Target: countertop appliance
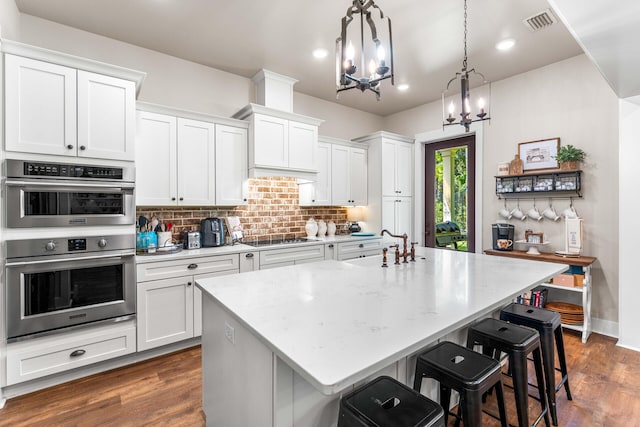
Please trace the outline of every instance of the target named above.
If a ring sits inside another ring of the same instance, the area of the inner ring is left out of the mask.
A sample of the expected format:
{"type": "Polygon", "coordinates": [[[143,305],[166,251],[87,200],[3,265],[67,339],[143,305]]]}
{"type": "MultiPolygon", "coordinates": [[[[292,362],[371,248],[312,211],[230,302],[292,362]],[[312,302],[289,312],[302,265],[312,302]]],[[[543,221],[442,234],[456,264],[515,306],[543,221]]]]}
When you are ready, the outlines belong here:
{"type": "Polygon", "coordinates": [[[131,225],[135,224],[135,213],[134,190],[135,172],[133,167],[82,165],[8,159],[6,163],[7,178],[5,183],[7,198],[7,226],[11,228],[42,227],[131,225]]]}
{"type": "Polygon", "coordinates": [[[135,317],[136,307],[135,234],[86,237],[10,240],[6,242],[8,256],[6,266],[6,298],[5,303],[8,341],[15,341],[75,326],[102,321],[120,321],[135,317]]]}
{"type": "Polygon", "coordinates": [[[200,231],[202,244],[202,247],[215,247],[225,245],[225,223],[224,218],[206,218],[201,221],[200,231]]]}
{"type": "Polygon", "coordinates": [[[505,223],[492,224],[493,249],[503,251],[513,251],[514,235],[514,225],[505,223]]]}
{"type": "Polygon", "coordinates": [[[200,232],[196,231],[185,231],[183,234],[183,245],[184,249],[199,249],[201,246],[201,237],[200,232]]]}

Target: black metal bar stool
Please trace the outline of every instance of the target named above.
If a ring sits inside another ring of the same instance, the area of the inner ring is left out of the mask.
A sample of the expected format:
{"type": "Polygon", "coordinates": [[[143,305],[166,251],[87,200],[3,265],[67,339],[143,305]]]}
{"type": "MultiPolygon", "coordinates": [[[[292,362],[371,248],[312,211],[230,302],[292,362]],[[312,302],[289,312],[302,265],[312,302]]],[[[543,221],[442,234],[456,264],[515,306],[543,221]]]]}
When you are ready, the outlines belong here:
{"type": "Polygon", "coordinates": [[[460,395],[460,407],[465,427],[473,427],[482,426],[482,395],[495,387],[501,424],[504,427],[508,426],[504,401],[500,365],[496,360],[453,343],[444,341],[440,343],[418,356],[416,363],[416,368],[413,389],[419,392],[423,377],[435,379],[440,385],[440,402],[444,410],[444,419],[445,425],[448,420],[451,390],[456,390],[460,395]]]}
{"type": "Polygon", "coordinates": [[[440,405],[392,378],[387,376],[381,376],[342,397],[340,404],[338,427],[445,427],[444,413],[440,405]]]}
{"type": "Polygon", "coordinates": [[[493,355],[499,360],[502,352],[508,354],[509,366],[512,376],[519,427],[529,426],[528,403],[528,387],[527,356],[532,353],[536,374],[541,407],[541,412],[533,425],[537,425],[541,419],[545,419],[546,426],[550,427],[547,403],[545,398],[544,379],[540,347],[539,334],[536,330],[512,324],[492,318],[487,318],[470,327],[468,332],[467,347],[472,348],[476,345],[481,345],[484,354],[493,355]]]}
{"type": "Polygon", "coordinates": [[[564,386],[568,400],[572,400],[569,384],[560,314],[554,311],[513,303],[501,310],[500,317],[503,320],[535,329],[539,332],[541,344],[544,369],[547,383],[547,393],[553,424],[557,426],[556,392],[564,386]],[[560,368],[555,368],[554,338],[557,349],[560,368]],[[555,385],[555,370],[560,371],[562,377],[559,383],[555,385]]]}

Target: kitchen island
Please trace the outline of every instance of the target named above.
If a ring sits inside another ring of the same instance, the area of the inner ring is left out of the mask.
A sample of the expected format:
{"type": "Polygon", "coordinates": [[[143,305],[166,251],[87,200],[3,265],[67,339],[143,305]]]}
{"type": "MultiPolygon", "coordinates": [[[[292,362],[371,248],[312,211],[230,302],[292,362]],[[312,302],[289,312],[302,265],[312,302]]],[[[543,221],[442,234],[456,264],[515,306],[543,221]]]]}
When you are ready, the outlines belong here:
{"type": "Polygon", "coordinates": [[[479,318],[492,314],[518,294],[563,271],[567,267],[556,264],[510,259],[438,249],[418,248],[416,262],[381,268],[381,256],[345,262],[327,261],[246,273],[235,276],[203,279],[196,282],[203,292],[203,406],[209,426],[334,426],[337,421],[339,397],[354,386],[384,373],[406,383],[411,382],[416,353],[479,318]]]}

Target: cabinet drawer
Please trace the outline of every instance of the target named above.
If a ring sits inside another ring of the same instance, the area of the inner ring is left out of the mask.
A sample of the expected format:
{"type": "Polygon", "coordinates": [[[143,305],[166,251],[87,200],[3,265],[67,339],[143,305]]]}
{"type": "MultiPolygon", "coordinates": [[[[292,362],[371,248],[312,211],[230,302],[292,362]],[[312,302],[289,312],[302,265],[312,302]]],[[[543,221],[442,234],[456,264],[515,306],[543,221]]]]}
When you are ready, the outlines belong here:
{"type": "Polygon", "coordinates": [[[72,332],[20,342],[8,344],[6,357],[7,369],[7,386],[34,379],[128,354],[136,352],[136,332],[135,321],[120,324],[103,326],[85,331],[72,332]]]}
{"type": "Polygon", "coordinates": [[[239,272],[239,254],[230,254],[228,255],[220,255],[194,258],[170,261],[147,263],[137,265],[137,282],[143,282],[152,280],[172,278],[228,271],[230,273],[239,272]]]}
{"type": "Polygon", "coordinates": [[[287,265],[286,262],[293,261],[299,261],[312,259],[323,260],[324,258],[324,245],[320,244],[316,245],[292,247],[285,249],[279,249],[260,251],[260,269],[275,264],[287,265]]]}
{"type": "Polygon", "coordinates": [[[373,239],[371,240],[365,240],[338,244],[338,260],[342,260],[356,258],[361,255],[365,255],[369,256],[374,255],[382,255],[383,239],[373,239]]]}

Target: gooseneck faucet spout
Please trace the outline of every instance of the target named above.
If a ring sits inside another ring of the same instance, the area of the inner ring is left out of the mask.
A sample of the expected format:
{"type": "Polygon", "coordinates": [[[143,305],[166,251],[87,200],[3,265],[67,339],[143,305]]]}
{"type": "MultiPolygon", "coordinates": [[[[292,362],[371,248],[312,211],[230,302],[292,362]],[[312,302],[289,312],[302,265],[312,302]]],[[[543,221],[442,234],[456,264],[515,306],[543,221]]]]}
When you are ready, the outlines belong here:
{"type": "Polygon", "coordinates": [[[402,255],[404,259],[403,263],[407,263],[408,250],[407,249],[407,242],[408,236],[405,232],[401,235],[397,235],[393,234],[386,229],[383,229],[380,234],[382,236],[386,233],[391,237],[404,239],[403,240],[403,251],[402,255]]]}

